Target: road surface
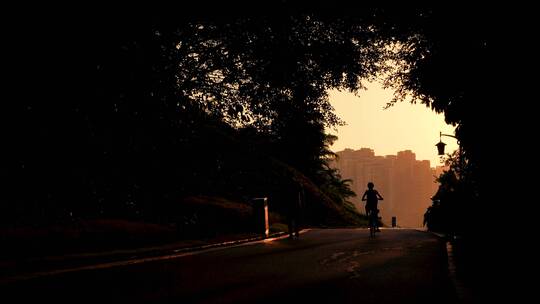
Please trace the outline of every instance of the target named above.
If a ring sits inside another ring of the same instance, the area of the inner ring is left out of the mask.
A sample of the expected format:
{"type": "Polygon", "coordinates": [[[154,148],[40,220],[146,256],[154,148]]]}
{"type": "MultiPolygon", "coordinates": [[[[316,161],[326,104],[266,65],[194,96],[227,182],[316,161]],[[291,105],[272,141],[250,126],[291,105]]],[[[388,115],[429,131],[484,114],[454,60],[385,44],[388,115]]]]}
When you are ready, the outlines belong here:
{"type": "Polygon", "coordinates": [[[62,302],[79,303],[83,302],[94,303],[114,302],[119,303],[369,303],[454,303],[456,299],[454,286],[449,278],[445,243],[429,233],[404,229],[385,229],[373,239],[369,239],[369,232],[364,229],[321,229],[306,232],[297,240],[284,239],[275,241],[209,251],[172,258],[112,267],[100,267],[8,283],[0,285],[0,297],[11,300],[2,303],[55,303],[62,302]]]}

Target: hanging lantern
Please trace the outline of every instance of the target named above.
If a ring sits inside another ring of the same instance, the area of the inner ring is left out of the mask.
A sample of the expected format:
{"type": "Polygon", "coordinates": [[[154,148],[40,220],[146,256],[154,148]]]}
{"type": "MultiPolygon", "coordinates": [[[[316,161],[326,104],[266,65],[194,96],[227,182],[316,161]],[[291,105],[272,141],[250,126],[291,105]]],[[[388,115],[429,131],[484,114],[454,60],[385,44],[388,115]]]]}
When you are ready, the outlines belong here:
{"type": "Polygon", "coordinates": [[[441,141],[440,142],[436,144],[438,151],[438,155],[445,155],[444,151],[446,144],[441,141]]]}

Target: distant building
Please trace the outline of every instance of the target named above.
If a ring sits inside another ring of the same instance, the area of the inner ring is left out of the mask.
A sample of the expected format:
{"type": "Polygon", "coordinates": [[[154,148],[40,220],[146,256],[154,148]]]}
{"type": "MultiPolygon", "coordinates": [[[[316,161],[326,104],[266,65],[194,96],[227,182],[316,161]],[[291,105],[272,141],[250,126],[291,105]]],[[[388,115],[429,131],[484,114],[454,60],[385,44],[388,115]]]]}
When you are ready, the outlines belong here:
{"type": "Polygon", "coordinates": [[[400,151],[396,155],[376,156],[373,150],[368,148],[362,148],[358,150],[346,149],[336,153],[338,157],[331,165],[338,169],[342,177],[353,181],[352,188],[358,196],[351,200],[360,212],[364,213],[364,203],[360,200],[367,187],[367,183],[371,181],[375,184],[375,188],[381,193],[384,199],[379,205],[384,222],[389,224],[392,216],[396,216],[398,226],[407,227],[422,227],[423,216],[427,208],[431,203],[431,198],[437,190],[438,186],[435,180],[442,172],[444,167],[431,168],[429,160],[417,161],[414,153],[410,150],[400,151]]]}

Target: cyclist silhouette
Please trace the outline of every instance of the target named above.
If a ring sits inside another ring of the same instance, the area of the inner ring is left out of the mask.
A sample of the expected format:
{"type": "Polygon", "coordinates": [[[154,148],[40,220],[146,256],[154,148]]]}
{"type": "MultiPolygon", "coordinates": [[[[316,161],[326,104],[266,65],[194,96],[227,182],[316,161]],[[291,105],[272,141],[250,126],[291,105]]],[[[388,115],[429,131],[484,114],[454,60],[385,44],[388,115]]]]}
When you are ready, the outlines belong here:
{"type": "MultiPolygon", "coordinates": [[[[370,216],[371,212],[378,213],[378,200],[383,200],[383,198],[379,193],[378,191],[374,189],[374,183],[370,182],[367,184],[368,190],[366,190],[362,197],[362,201],[366,201],[365,209],[366,211],[366,215],[370,216]]],[[[378,227],[377,225],[377,231],[380,231],[378,227]]]]}

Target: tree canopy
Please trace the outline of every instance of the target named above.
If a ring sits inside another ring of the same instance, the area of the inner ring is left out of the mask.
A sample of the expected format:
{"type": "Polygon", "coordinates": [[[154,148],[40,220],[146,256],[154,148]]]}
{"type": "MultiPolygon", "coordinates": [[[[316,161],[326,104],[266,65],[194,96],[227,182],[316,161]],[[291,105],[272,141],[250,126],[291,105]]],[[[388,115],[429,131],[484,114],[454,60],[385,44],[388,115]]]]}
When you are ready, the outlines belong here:
{"type": "Polygon", "coordinates": [[[32,26],[22,37],[27,62],[41,62],[28,68],[26,85],[36,88],[34,95],[21,97],[17,128],[10,148],[14,151],[10,200],[9,214],[31,211],[36,214],[49,209],[61,217],[74,212],[80,214],[121,213],[125,210],[162,210],[177,198],[190,194],[209,193],[239,197],[275,190],[291,176],[278,182],[270,159],[294,168],[339,199],[351,195],[336,173],[325,167],[328,139],[323,129],[341,124],[328,100],[328,89],[357,91],[363,88],[361,81],[380,78],[397,91],[396,102],[409,96],[439,112],[444,112],[447,122],[457,125],[457,134],[466,159],[469,179],[476,188],[486,154],[476,139],[487,129],[479,118],[493,97],[494,65],[492,14],[458,9],[373,9],[338,2],[334,4],[282,1],[278,3],[240,6],[232,4],[211,6],[204,10],[205,2],[196,7],[166,11],[99,11],[89,17],[72,16],[43,23],[44,27],[32,26]],[[39,50],[43,60],[36,60],[33,50],[39,50]]]}

